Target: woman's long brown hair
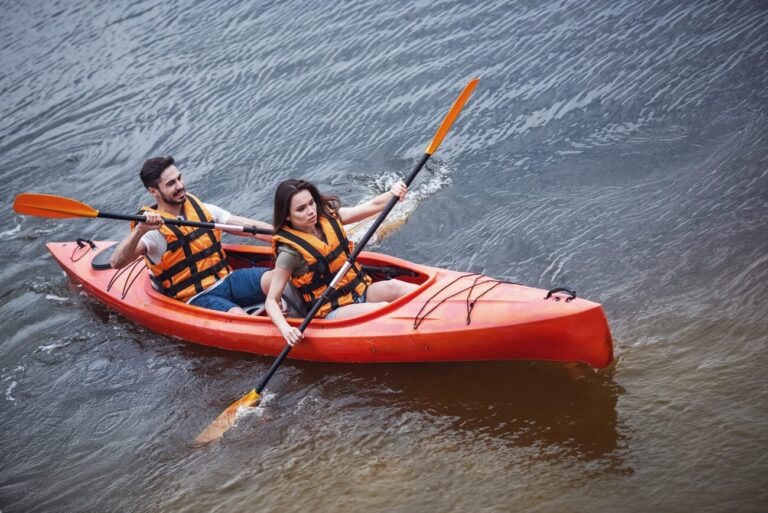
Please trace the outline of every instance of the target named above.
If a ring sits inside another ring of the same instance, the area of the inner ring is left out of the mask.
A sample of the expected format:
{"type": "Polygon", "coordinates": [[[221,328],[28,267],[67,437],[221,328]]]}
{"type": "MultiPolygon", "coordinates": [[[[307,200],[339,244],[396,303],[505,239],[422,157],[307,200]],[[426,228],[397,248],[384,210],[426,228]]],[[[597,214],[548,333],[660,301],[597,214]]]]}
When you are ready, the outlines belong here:
{"type": "Polygon", "coordinates": [[[291,201],[294,195],[303,190],[309,191],[315,202],[318,207],[318,213],[328,217],[335,216],[337,211],[341,205],[339,198],[334,195],[322,195],[314,184],[308,181],[297,179],[288,179],[280,183],[276,190],[274,202],[273,221],[274,231],[276,232],[281,229],[287,224],[290,224],[287,218],[289,214],[291,201]]]}

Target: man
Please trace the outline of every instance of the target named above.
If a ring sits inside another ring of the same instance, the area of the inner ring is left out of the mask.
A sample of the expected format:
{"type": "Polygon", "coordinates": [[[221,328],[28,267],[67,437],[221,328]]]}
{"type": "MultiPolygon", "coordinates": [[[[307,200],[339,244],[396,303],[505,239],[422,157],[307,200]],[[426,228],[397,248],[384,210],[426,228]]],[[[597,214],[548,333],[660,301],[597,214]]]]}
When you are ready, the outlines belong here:
{"type": "MultiPolygon", "coordinates": [[[[181,173],[171,156],[150,158],[144,163],[140,175],[143,184],[156,201],[154,207],[142,207],[140,214],[146,215],[146,222],[136,224],[129,235],[118,244],[110,260],[112,268],[124,267],[143,255],[153,279],[165,295],[199,307],[243,315],[247,315],[242,307],[264,302],[272,272],[263,268],[245,268],[232,271],[228,264],[220,239],[220,230],[168,225],[164,223],[164,218],[183,218],[187,220],[246,226],[272,230],[269,224],[234,215],[216,206],[200,202],[197,198],[186,192],[181,173]]],[[[270,243],[272,236],[256,234],[256,238],[270,243]]],[[[245,237],[253,235],[237,232],[245,237]]]]}

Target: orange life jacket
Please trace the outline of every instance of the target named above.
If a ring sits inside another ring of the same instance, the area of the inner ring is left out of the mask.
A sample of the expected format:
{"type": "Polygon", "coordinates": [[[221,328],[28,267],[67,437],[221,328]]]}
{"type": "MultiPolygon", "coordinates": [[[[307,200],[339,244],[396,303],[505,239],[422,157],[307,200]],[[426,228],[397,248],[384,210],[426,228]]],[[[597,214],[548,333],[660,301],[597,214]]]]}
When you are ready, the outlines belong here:
{"type": "MultiPolygon", "coordinates": [[[[153,280],[162,290],[168,296],[181,301],[185,301],[209,287],[217,281],[227,276],[231,271],[221,244],[221,230],[163,224],[159,229],[167,241],[167,248],[160,262],[156,264],[145,256],[146,263],[153,276],[153,280]]],[[[213,222],[213,217],[197,198],[187,192],[182,214],[187,220],[201,222],[213,222]]],[[[152,207],[142,207],[138,215],[148,212],[157,213],[166,218],[174,219],[173,215],[157,210],[156,205],[152,207]]]]}
{"type": "MultiPolygon", "coordinates": [[[[291,276],[291,283],[299,292],[309,310],[328,287],[335,275],[342,267],[353,250],[353,243],[348,240],[344,228],[336,218],[320,214],[319,223],[327,242],[324,242],[311,234],[285,226],[273,236],[273,251],[277,254],[277,244],[284,244],[297,250],[304,258],[308,265],[308,271],[300,276],[291,276]]],[[[336,308],[353,303],[356,297],[362,296],[371,282],[371,278],[365,274],[359,264],[355,262],[346,274],[340,279],[335,290],[331,295],[331,299],[318,310],[317,317],[324,317],[336,308]]]]}

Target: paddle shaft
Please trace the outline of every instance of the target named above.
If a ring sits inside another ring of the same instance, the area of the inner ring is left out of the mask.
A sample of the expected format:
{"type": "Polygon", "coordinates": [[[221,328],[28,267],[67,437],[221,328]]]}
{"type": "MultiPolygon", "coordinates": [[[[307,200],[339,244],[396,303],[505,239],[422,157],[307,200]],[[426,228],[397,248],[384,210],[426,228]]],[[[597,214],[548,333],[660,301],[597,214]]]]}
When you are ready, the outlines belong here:
{"type": "MultiPolygon", "coordinates": [[[[386,206],[350,255],[347,260],[318,300],[314,304],[298,329],[303,333],[321,307],[329,300],[339,281],[351,268],[360,253],[390,212],[399,201],[398,197],[392,196],[386,206]]],[[[260,394],[293,347],[287,343],[280,355],[276,358],[269,370],[255,388],[256,392],[260,394]]],[[[405,181],[406,186],[409,186],[431,156],[426,152],[405,181]]]]}
{"type": "MultiPolygon", "coordinates": [[[[212,229],[219,229],[231,232],[245,232],[255,234],[260,234],[273,235],[271,230],[233,225],[192,221],[177,219],[173,219],[163,218],[164,222],[171,225],[197,227],[212,229]]],[[[107,212],[99,211],[96,217],[139,222],[144,222],[148,219],[144,216],[116,214],[107,212]]]]}
{"type": "MultiPolygon", "coordinates": [[[[291,344],[286,344],[279,356],[276,358],[268,372],[253,390],[227,408],[223,413],[196,438],[197,442],[204,443],[219,439],[235,422],[238,409],[243,406],[250,406],[258,400],[260,394],[292,348],[291,344]]],[[[397,202],[398,198],[392,197],[357,247],[352,253],[321,296],[313,305],[310,311],[298,329],[303,333],[306,328],[320,309],[329,299],[339,282],[352,266],[354,261],[397,202]]],[[[468,83],[452,106],[426,150],[424,155],[405,182],[406,186],[410,184],[429,158],[435,152],[477,84],[480,80],[475,78],[468,83]]]]}

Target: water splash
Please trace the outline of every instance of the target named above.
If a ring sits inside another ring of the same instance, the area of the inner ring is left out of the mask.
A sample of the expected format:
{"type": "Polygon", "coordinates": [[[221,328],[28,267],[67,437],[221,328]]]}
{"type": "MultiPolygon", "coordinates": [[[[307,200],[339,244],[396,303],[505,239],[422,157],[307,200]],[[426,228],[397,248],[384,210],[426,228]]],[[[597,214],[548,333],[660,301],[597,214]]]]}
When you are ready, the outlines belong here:
{"type": "MultiPolygon", "coordinates": [[[[371,239],[370,243],[375,244],[394,232],[405,223],[422,202],[451,183],[451,169],[443,163],[431,166],[426,166],[424,170],[427,178],[410,187],[406,199],[395,206],[371,239]]],[[[394,171],[388,171],[377,176],[369,177],[367,185],[371,192],[362,199],[361,203],[369,200],[378,195],[388,191],[395,182],[402,179],[401,173],[394,171]]],[[[372,216],[362,221],[348,225],[346,229],[351,240],[358,242],[362,239],[378,216],[372,216]]]]}
{"type": "Polygon", "coordinates": [[[260,397],[259,403],[255,406],[242,406],[236,410],[236,420],[239,420],[243,417],[254,415],[261,417],[266,413],[266,405],[275,397],[275,393],[264,392],[260,397]]]}

